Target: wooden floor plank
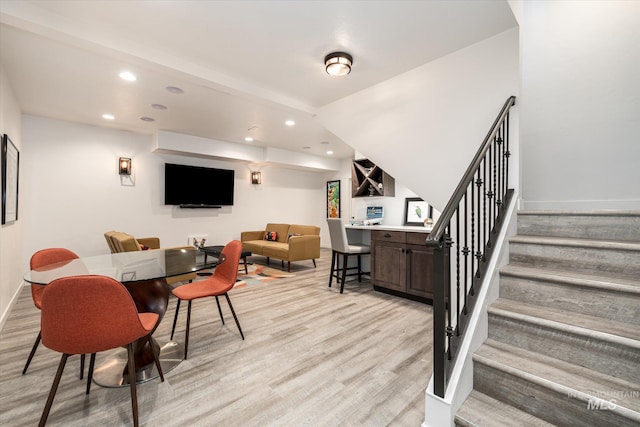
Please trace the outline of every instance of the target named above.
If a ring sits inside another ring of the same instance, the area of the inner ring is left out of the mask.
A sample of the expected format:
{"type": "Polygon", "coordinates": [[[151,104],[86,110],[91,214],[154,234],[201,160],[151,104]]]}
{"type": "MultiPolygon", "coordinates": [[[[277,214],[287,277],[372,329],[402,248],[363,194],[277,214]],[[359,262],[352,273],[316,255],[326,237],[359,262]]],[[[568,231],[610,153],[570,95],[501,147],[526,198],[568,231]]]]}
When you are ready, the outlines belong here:
{"type": "MultiPolygon", "coordinates": [[[[230,426],[361,426],[419,426],[424,418],[424,393],[432,368],[432,310],[430,306],[373,291],[370,281],[346,283],[344,295],[339,294],[339,287],[327,288],[330,252],[324,249],[315,269],[309,262],[292,263],[292,272],[296,276],[231,290],[230,295],[246,338],[242,340],[225,300],[221,300],[226,325],[221,324],[214,299],[193,302],[189,358],[168,374],[164,383],[155,380],[138,386],[140,425],[153,426],[221,425],[230,426]]],[[[39,329],[39,311],[33,306],[29,288],[25,286],[0,335],[0,426],[31,426],[37,424],[56,370],[60,355],[40,346],[26,376],[21,371],[39,329]]],[[[89,396],[84,395],[84,381],[78,380],[79,356],[69,358],[47,426],[128,426],[132,423],[129,388],[109,389],[94,385],[89,396]]],[[[159,341],[168,341],[176,303],[171,298],[169,308],[155,335],[159,341]]],[[[174,340],[183,342],[187,307],[182,307],[174,340]]],[[[264,263],[265,258],[250,257],[249,262],[264,263]]],[[[102,352],[97,359],[98,364],[110,356],[102,352]]]]}

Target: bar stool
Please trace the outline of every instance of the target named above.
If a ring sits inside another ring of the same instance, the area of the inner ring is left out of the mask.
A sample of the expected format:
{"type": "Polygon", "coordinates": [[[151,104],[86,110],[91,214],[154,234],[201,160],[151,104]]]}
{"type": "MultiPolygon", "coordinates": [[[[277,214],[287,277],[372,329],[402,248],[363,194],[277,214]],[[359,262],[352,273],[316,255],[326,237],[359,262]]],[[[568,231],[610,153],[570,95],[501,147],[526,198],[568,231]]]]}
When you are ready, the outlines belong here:
{"type": "Polygon", "coordinates": [[[332,251],[331,269],[329,283],[329,287],[331,287],[333,278],[336,277],[337,283],[341,285],[340,292],[342,295],[344,288],[345,280],[347,276],[358,276],[358,282],[362,281],[362,274],[370,274],[367,272],[363,272],[361,268],[361,256],[370,254],[370,246],[366,245],[361,245],[349,244],[344,226],[341,219],[337,218],[327,218],[329,228],[332,251]],[[348,260],[350,256],[357,256],[357,266],[353,267],[348,267],[348,260]],[[350,270],[358,270],[351,273],[346,273],[350,270]],[[342,267],[340,267],[340,258],[342,258],[342,267]]]}

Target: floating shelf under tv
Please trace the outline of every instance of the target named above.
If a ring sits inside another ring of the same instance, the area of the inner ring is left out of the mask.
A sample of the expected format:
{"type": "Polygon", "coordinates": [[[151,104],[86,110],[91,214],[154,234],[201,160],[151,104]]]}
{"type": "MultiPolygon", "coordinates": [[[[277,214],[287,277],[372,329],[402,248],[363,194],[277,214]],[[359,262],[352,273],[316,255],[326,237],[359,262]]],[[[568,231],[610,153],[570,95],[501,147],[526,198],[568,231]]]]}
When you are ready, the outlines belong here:
{"type": "Polygon", "coordinates": [[[196,209],[203,208],[216,208],[214,209],[222,208],[222,206],[218,205],[197,204],[196,204],[180,204],[179,207],[182,208],[196,209]]]}

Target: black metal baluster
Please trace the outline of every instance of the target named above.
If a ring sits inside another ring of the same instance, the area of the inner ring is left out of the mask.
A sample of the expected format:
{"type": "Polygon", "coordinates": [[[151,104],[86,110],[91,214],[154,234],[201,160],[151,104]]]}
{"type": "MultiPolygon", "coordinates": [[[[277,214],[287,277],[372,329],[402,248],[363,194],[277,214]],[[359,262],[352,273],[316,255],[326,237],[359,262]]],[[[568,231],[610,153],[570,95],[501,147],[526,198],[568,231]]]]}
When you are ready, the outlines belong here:
{"type": "Polygon", "coordinates": [[[483,192],[482,190],[483,198],[483,238],[482,242],[483,248],[482,261],[486,263],[486,255],[488,238],[487,231],[487,187],[487,157],[485,153],[485,157],[482,163],[483,177],[483,192]]]}
{"type": "MultiPolygon", "coordinates": [[[[475,189],[474,182],[475,172],[472,176],[472,182],[469,184],[471,188],[471,251],[471,278],[475,273],[475,252],[474,254],[475,246],[475,189]]],[[[471,279],[469,295],[474,295],[474,283],[471,279]]]]}
{"type": "MultiPolygon", "coordinates": [[[[451,349],[451,337],[453,336],[452,317],[452,309],[451,298],[449,298],[447,309],[447,325],[446,329],[447,343],[447,354],[448,360],[452,360],[451,349]]],[[[446,259],[450,261],[450,254],[452,242],[450,235],[451,225],[449,221],[445,229],[445,238],[444,240],[446,259]]],[[[445,295],[451,295],[450,266],[449,262],[446,263],[445,275],[446,279],[445,283],[445,295]],[[450,292],[446,292],[447,290],[450,292]]]]}
{"type": "Polygon", "coordinates": [[[482,245],[482,239],[481,232],[482,230],[480,222],[481,220],[481,197],[482,191],[481,187],[483,183],[482,179],[480,176],[480,164],[477,170],[478,177],[476,181],[478,198],[477,199],[478,225],[477,240],[477,244],[476,246],[477,250],[475,255],[477,260],[476,277],[480,279],[480,264],[482,257],[482,253],[481,249],[482,245]]]}
{"type": "MultiPolygon", "coordinates": [[[[469,215],[468,206],[468,187],[464,194],[464,246],[462,252],[464,256],[464,301],[463,312],[466,316],[467,312],[467,295],[469,291],[468,286],[468,278],[469,274],[468,257],[469,253],[468,240],[468,219],[469,215]]],[[[460,236],[457,241],[461,241],[460,236]]]]}
{"type": "Polygon", "coordinates": [[[496,203],[498,207],[498,217],[501,217],[500,213],[506,191],[505,174],[505,169],[504,148],[502,133],[504,122],[500,125],[500,135],[497,140],[499,156],[499,161],[500,165],[499,169],[500,171],[500,187],[498,197],[496,203]]]}
{"type": "Polygon", "coordinates": [[[456,325],[456,335],[459,336],[459,327],[460,323],[459,319],[461,299],[460,290],[460,244],[459,246],[460,238],[460,205],[459,203],[456,213],[456,233],[455,237],[456,251],[456,292],[457,298],[456,303],[456,315],[458,318],[456,325]]]}
{"type": "Polygon", "coordinates": [[[493,142],[489,147],[488,157],[489,161],[489,173],[488,190],[487,194],[489,201],[489,207],[488,228],[489,232],[487,236],[487,247],[492,247],[491,231],[493,230],[494,216],[494,208],[493,203],[495,191],[495,163],[494,154],[495,136],[493,142]],[[493,175],[491,174],[493,169],[493,175]]]}
{"type": "MultiPolygon", "coordinates": [[[[509,113],[507,113],[505,118],[506,124],[506,131],[504,135],[505,147],[505,161],[506,165],[505,182],[505,190],[508,186],[509,168],[509,164],[508,160],[511,154],[509,150],[509,113]]],[[[506,190],[505,193],[506,195],[506,190]]]]}

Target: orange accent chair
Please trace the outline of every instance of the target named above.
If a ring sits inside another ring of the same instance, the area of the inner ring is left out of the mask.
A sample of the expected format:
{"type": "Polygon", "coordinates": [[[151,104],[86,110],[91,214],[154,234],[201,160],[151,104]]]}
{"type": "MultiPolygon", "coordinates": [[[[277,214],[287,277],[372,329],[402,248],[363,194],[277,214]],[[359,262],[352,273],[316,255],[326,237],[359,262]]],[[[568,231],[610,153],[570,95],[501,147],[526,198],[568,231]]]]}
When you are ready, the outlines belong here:
{"type": "Polygon", "coordinates": [[[225,258],[223,262],[215,268],[213,275],[204,280],[182,285],[172,290],[172,292],[178,299],[174,319],[171,335],[172,340],[178,317],[181,300],[188,300],[188,306],[185,339],[185,349],[184,358],[187,360],[191,310],[192,300],[207,297],[215,297],[222,322],[224,325],[224,320],[218,297],[224,295],[226,298],[242,338],[244,341],[244,335],[228,294],[228,291],[233,288],[237,278],[239,261],[242,253],[242,243],[237,240],[233,240],[224,247],[221,253],[221,258],[225,258]]]}
{"type": "MultiPolygon", "coordinates": [[[[33,254],[30,260],[30,270],[46,270],[48,265],[69,261],[79,258],[77,254],[65,248],[49,248],[40,250],[33,254]]],[[[42,295],[46,287],[45,285],[40,285],[32,284],[31,287],[32,298],[35,306],[38,310],[41,310],[42,295]]],[[[27,371],[38,346],[41,340],[41,332],[39,332],[22,372],[23,376],[27,371]]],[[[83,378],[85,355],[81,355],[81,366],[80,379],[83,378]]]]}
{"type": "MultiPolygon", "coordinates": [[[[155,363],[162,381],[164,377],[157,353],[153,349],[151,334],[159,318],[157,313],[139,313],[129,292],[120,282],[106,276],[86,275],[60,278],[47,285],[42,297],[41,331],[43,346],[63,354],[40,421],[39,426],[45,426],[68,356],[75,354],[91,354],[123,346],[128,348],[128,379],[130,386],[134,424],[138,427],[138,410],[136,388],[136,374],[133,349],[133,342],[146,336],[153,353],[155,363]]],[[[87,388],[88,394],[92,373],[93,363],[91,363],[87,388]]]]}

